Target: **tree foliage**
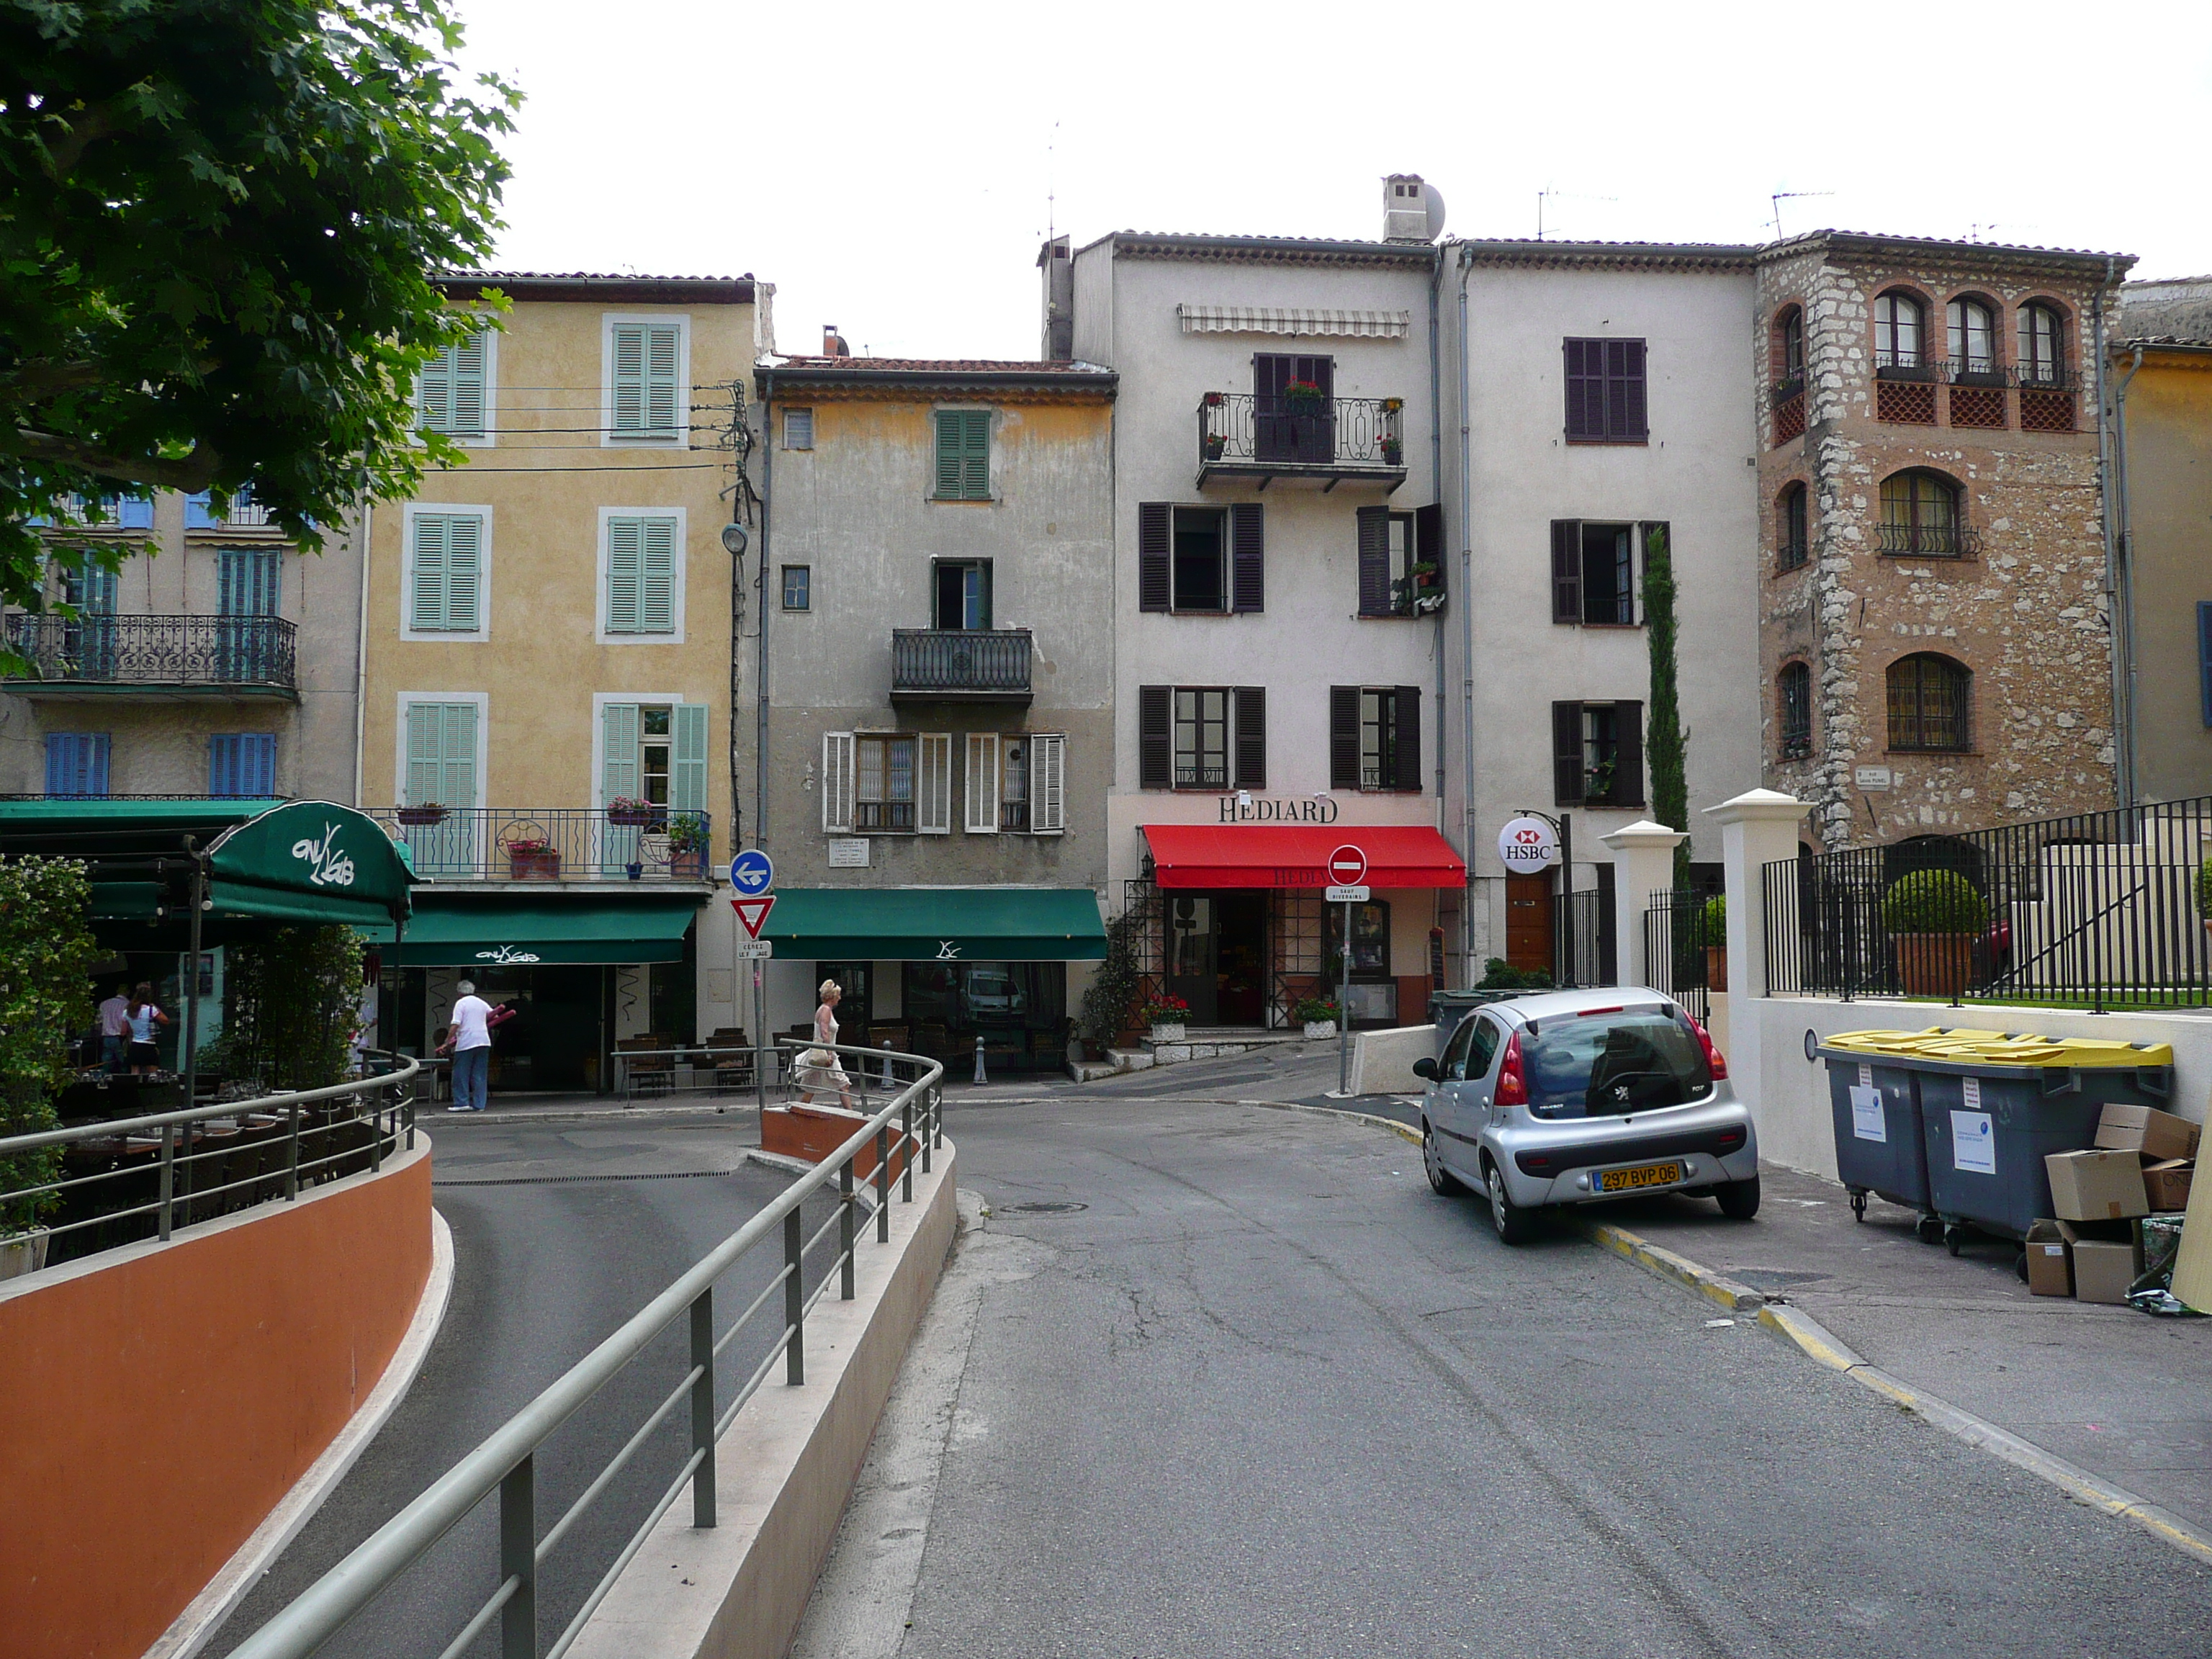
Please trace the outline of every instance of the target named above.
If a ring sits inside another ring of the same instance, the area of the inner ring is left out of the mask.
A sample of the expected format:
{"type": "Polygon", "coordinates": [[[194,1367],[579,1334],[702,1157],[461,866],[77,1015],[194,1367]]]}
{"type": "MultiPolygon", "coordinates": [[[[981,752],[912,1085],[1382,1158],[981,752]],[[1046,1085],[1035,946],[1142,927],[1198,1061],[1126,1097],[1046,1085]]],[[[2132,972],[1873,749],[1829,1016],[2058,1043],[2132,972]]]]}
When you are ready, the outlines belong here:
{"type": "Polygon", "coordinates": [[[1117,1033],[1131,1026],[1143,988],[1143,972],[1138,951],[1151,918],[1145,904],[1133,903],[1106,924],[1106,953],[1083,996],[1081,1021],[1084,1030],[1101,1046],[1112,1042],[1117,1033]]]}
{"type": "Polygon", "coordinates": [[[230,945],[226,951],[224,1030],[221,1042],[203,1057],[203,1065],[229,1075],[254,1077],[266,1088],[307,1090],[343,1082],[350,1062],[350,1040],[360,1018],[364,950],[357,933],[347,926],[273,927],[252,943],[230,945]]]}
{"type": "MultiPolygon", "coordinates": [[[[507,167],[494,145],[520,99],[494,76],[466,81],[452,60],[461,38],[447,0],[0,0],[0,599],[40,609],[41,546],[27,520],[70,496],[207,489],[225,501],[247,489],[298,544],[311,548],[360,501],[411,495],[425,466],[459,462],[450,439],[416,430],[410,398],[420,365],[473,325],[447,305],[433,272],[480,265],[490,250],[507,167]]],[[[112,566],[125,550],[94,539],[97,556],[112,566]]]]}
{"type": "MultiPolygon", "coordinates": [[[[58,1127],[52,1100],[74,1076],[67,1051],[70,1038],[90,1026],[93,1011],[88,969],[100,952],[88,925],[90,896],[83,864],[75,860],[30,857],[0,860],[0,1136],[34,1133],[58,1127]]],[[[0,1158],[0,1194],[52,1181],[61,1170],[58,1152],[42,1151],[0,1158]]],[[[0,1202],[0,1235],[25,1229],[58,1205],[56,1194],[0,1202]]]]}
{"type": "Polygon", "coordinates": [[[1686,758],[1687,732],[1680,725],[1677,651],[1678,641],[1677,593],[1667,529],[1656,526],[1646,539],[1642,595],[1645,616],[1650,678],[1646,744],[1653,808],[1657,822],[1686,834],[1674,853],[1674,884],[1678,891],[1690,887],[1686,758]]]}

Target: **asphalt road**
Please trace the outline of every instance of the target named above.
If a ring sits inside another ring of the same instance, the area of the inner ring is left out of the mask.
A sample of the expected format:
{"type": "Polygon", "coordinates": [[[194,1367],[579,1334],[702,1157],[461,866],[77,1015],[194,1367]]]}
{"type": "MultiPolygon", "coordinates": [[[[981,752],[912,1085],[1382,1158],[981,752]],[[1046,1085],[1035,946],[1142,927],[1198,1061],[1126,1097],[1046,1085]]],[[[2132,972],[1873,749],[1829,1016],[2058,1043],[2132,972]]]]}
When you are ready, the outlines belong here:
{"type": "Polygon", "coordinates": [[[796,1654],[1048,1656],[1530,1655],[2184,1656],[2212,1649],[2212,1571],[1825,1370],[1759,1330],[1565,1233],[1516,1251],[1498,1243],[1478,1203],[1431,1194],[1415,1148],[1377,1128],[1312,1114],[1140,1097],[1120,1086],[1022,1103],[966,1100],[947,1112],[963,1176],[993,1212],[960,1245],[877,1445],[796,1654]]]}
{"type": "MultiPolygon", "coordinates": [[[[787,1184],[789,1176],[743,1161],[759,1136],[751,1115],[725,1119],[512,1127],[433,1119],[434,1201],[453,1231],[457,1275],[447,1315],[414,1387],[351,1472],[206,1650],[225,1655],[787,1184]]],[[[325,1650],[325,1656],[436,1656],[496,1583],[496,1500],[484,1503],[325,1650]]],[[[557,1431],[536,1468],[538,1528],[541,1536],[674,1386],[688,1365],[682,1321],[557,1431]]],[[[544,1565],[538,1596],[541,1643],[560,1632],[687,1455],[688,1413],[681,1406],[544,1565]]],[[[718,1331],[747,1305],[781,1261],[765,1248],[739,1264],[715,1288],[718,1331]]],[[[778,1327],[773,1305],[723,1355],[717,1393],[725,1402],[766,1352],[778,1327]]],[[[496,1624],[470,1651],[496,1653],[496,1624]]],[[[809,1232],[835,1206],[810,1206],[809,1232]]],[[[810,1262],[834,1258],[834,1234],[810,1262]]]]}

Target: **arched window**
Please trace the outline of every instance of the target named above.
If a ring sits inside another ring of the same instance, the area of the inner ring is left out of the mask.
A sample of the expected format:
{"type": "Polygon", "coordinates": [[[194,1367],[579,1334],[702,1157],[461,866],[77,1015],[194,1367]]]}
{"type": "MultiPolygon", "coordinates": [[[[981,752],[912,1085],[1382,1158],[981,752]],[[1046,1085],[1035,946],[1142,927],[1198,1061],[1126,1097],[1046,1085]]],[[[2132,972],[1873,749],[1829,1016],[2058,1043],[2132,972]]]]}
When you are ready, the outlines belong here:
{"type": "Polygon", "coordinates": [[[1778,568],[1784,571],[1801,568],[1807,561],[1808,550],[1807,489],[1802,483],[1791,483],[1783,489],[1777,501],[1778,568]]]}
{"type": "Polygon", "coordinates": [[[1966,297],[1951,300],[1947,308],[1948,352],[1954,374],[1988,376],[1996,369],[1996,319],[1993,307],[1980,300],[1966,297]]]}
{"type": "Polygon", "coordinates": [[[1790,306],[1778,316],[1774,331],[1774,376],[1778,386],[1785,386],[1803,380],[1805,362],[1804,348],[1803,314],[1800,307],[1790,306]]]}
{"type": "Polygon", "coordinates": [[[1893,474],[1881,483],[1881,522],[1878,530],[1878,549],[1884,554],[1945,557],[1958,557],[1967,549],[1968,538],[1963,532],[1959,489],[1952,481],[1933,471],[1913,470],[1893,474]]]}
{"type": "Polygon", "coordinates": [[[1806,757],[1812,752],[1810,672],[1804,662],[1793,662],[1784,665],[1777,679],[1778,714],[1780,734],[1780,756],[1784,760],[1806,757]]]}
{"type": "Polygon", "coordinates": [[[2021,308],[2018,319],[2018,349],[2016,364],[2021,382],[2026,386],[2057,386],[2064,383],[2064,324],[2058,308],[2044,302],[2032,302],[2021,308]]]}
{"type": "Polygon", "coordinates": [[[1916,653],[1893,662],[1887,672],[1889,749],[1902,750],[1963,750],[1968,748],[1970,673],[1961,664],[1934,653],[1916,653]]]}
{"type": "Polygon", "coordinates": [[[1917,368],[1924,361],[1925,309],[1919,299],[1907,292],[1893,290],[1878,296],[1875,302],[1876,368],[1917,368]]]}

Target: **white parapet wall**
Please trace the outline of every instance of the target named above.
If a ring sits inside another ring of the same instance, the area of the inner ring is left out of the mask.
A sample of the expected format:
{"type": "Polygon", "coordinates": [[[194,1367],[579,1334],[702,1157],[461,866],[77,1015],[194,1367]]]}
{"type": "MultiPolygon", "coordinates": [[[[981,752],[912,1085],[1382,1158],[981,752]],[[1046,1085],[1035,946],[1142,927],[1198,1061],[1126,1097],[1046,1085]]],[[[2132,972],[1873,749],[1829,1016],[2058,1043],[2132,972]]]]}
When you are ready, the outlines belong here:
{"type": "Polygon", "coordinates": [[[1435,1054],[1436,1027],[1431,1024],[1364,1031],[1353,1034],[1350,1075],[1350,1092],[1354,1095],[1382,1094],[1420,1094],[1427,1085],[1412,1071],[1415,1060],[1435,1054]]]}
{"type": "Polygon", "coordinates": [[[1806,1033],[1821,1041],[1841,1032],[1869,1030],[1923,1030],[1934,1026],[2168,1044],[2174,1053],[2174,1090],[2166,1109],[2197,1122],[2205,1121],[2212,1080],[2212,1013],[2106,1013],[1986,1005],[1962,1006],[1879,1000],[1730,997],[1732,1018],[1739,1034],[1747,1020],[1757,1024],[1757,1042],[1735,1049],[1751,1059],[1734,1077],[1738,1091],[1752,1107],[1763,1158],[1834,1179],[1837,1174],[1826,1061],[1805,1058],[1806,1033]]]}

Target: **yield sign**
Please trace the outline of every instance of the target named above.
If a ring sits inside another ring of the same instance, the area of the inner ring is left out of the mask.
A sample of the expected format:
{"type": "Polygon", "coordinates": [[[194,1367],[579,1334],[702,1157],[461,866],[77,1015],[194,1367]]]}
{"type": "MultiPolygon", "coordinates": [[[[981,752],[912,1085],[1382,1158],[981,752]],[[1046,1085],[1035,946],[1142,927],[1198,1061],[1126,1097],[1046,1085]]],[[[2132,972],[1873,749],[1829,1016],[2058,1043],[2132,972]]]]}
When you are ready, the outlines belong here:
{"type": "Polygon", "coordinates": [[[774,895],[750,897],[732,897],[731,904],[749,938],[757,939],[763,926],[777,901],[774,895]]]}
{"type": "Polygon", "coordinates": [[[1364,879],[1369,867],[1367,857],[1363,850],[1355,845],[1345,844],[1337,848],[1329,856],[1328,872],[1334,884],[1348,886],[1360,884],[1364,879]]]}

